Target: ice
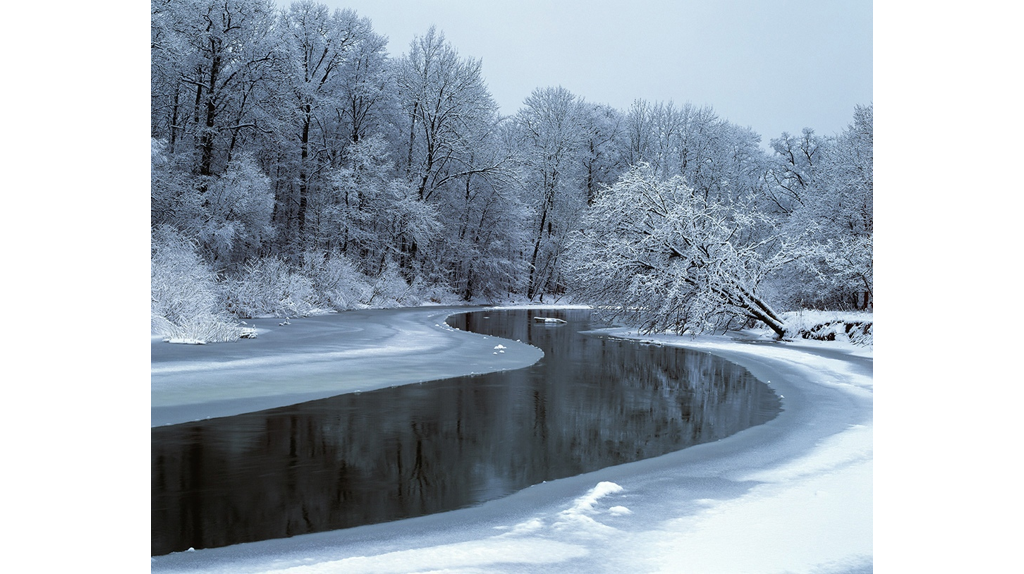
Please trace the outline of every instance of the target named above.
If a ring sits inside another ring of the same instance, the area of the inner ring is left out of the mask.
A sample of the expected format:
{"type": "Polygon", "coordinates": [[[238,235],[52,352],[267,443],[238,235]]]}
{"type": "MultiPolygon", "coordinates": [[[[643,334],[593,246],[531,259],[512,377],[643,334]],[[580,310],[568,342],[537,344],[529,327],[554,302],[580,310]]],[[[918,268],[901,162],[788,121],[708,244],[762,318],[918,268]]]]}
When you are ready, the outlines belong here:
{"type": "Polygon", "coordinates": [[[365,391],[450,377],[521,368],[533,364],[544,355],[538,348],[508,340],[494,348],[493,338],[448,328],[443,321],[450,314],[472,310],[463,308],[433,307],[396,310],[352,311],[332,315],[289,319],[289,326],[276,326],[260,333],[260,339],[201,346],[170,345],[155,338],[151,344],[151,426],[158,426],[244,413],[338,395],[358,389],[365,391]]]}

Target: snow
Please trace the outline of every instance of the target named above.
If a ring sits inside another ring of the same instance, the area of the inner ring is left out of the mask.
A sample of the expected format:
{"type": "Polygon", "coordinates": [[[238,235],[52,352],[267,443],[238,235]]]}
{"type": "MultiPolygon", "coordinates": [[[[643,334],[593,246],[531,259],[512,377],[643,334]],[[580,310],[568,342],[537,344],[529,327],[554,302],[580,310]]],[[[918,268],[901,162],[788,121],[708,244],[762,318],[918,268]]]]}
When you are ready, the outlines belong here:
{"type": "MultiPolygon", "coordinates": [[[[873,569],[873,348],[833,342],[776,342],[752,332],[740,337],[640,336],[625,329],[613,329],[611,335],[708,351],[740,364],[783,396],[783,412],[770,422],[723,439],[662,456],[534,486],[477,507],[396,522],[152,558],[151,572],[282,572],[308,574],[327,572],[809,572],[867,572],[873,569]]],[[[396,360],[407,352],[423,363],[427,375],[445,370],[433,354],[485,353],[488,361],[530,364],[526,352],[512,358],[517,344],[502,340],[510,353],[495,356],[493,340],[440,327],[438,317],[453,311],[410,309],[348,316],[310,331],[332,330],[348,344],[305,351],[326,353],[320,364],[355,364],[362,372],[375,372],[359,362],[381,352],[396,360]],[[356,327],[372,336],[371,346],[358,347],[356,327]],[[387,351],[371,351],[374,342],[390,342],[387,351]]],[[[265,359],[270,371],[295,368],[311,358],[291,359],[296,347],[265,359]]],[[[186,360],[153,362],[168,377],[185,385],[186,360]]],[[[463,370],[480,370],[478,355],[458,364],[463,370]]],[[[205,359],[211,373],[218,373],[224,356],[205,359]]],[[[376,371],[395,385],[401,377],[385,377],[383,362],[372,358],[376,371]]],[[[231,347],[226,344],[181,348],[194,352],[231,347]]],[[[237,357],[242,365],[256,357],[237,357]]],[[[305,321],[295,319],[292,330],[305,321]]]]}
{"type": "Polygon", "coordinates": [[[489,309],[498,310],[520,310],[524,309],[537,310],[556,310],[560,309],[567,310],[591,309],[592,307],[588,305],[568,303],[556,304],[524,303],[522,304],[490,306],[489,309]]]}
{"type": "Polygon", "coordinates": [[[537,322],[555,324],[565,324],[566,322],[565,320],[557,318],[545,317],[541,317],[537,316],[539,317],[534,317],[534,321],[537,322]]]}

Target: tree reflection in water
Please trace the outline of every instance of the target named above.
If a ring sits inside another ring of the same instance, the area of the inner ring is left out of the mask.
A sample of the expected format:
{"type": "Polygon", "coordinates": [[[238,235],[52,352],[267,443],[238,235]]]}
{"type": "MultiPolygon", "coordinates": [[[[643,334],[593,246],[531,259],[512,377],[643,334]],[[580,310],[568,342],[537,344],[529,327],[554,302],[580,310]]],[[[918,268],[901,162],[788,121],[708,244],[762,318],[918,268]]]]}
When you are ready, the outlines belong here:
{"type": "Polygon", "coordinates": [[[152,554],[220,546],[401,519],[471,506],[515,492],[531,485],[659,455],[723,437],[774,418],[781,408],[777,395],[742,368],[709,354],[579,334],[592,328],[589,310],[544,311],[543,315],[567,319],[565,326],[531,322],[536,310],[478,312],[451,317],[450,324],[461,329],[527,342],[544,350],[546,356],[533,367],[508,372],[457,378],[335,397],[251,414],[152,429],[152,554]]]}

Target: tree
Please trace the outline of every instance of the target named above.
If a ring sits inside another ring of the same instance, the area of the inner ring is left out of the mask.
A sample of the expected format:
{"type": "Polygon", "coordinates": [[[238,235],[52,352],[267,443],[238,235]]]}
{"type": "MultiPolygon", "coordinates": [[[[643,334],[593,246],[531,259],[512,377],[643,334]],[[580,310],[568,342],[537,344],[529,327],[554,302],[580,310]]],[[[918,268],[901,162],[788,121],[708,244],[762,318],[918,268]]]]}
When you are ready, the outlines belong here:
{"type": "Polygon", "coordinates": [[[613,184],[628,165],[622,156],[620,142],[624,135],[622,114],[610,106],[594,104],[586,104],[584,127],[585,132],[581,159],[588,206],[596,197],[598,190],[605,186],[613,184]]]}
{"type": "Polygon", "coordinates": [[[387,38],[369,31],[357,43],[343,66],[338,103],[335,112],[340,125],[344,127],[347,142],[355,143],[375,133],[383,135],[390,129],[389,122],[393,121],[398,107],[396,93],[394,67],[386,52],[387,38]]]}
{"type": "Polygon", "coordinates": [[[372,32],[369,19],[359,18],[353,10],[336,10],[332,15],[326,6],[306,0],[292,4],[287,12],[282,15],[281,22],[289,64],[287,77],[290,94],[291,139],[297,149],[295,175],[296,184],[295,219],[294,232],[300,241],[304,239],[308,204],[313,190],[312,178],[330,164],[330,150],[321,143],[313,151],[314,141],[325,142],[328,138],[325,128],[334,112],[341,104],[340,99],[344,67],[358,43],[372,32]]]}
{"type": "Polygon", "coordinates": [[[444,35],[431,26],[426,35],[413,39],[409,53],[400,61],[399,86],[403,107],[407,115],[409,138],[405,169],[408,179],[416,185],[418,198],[425,201],[452,179],[488,167],[473,165],[467,136],[496,120],[497,107],[486,88],[482,77],[480,60],[461,59],[457,52],[445,39],[444,35]]]}
{"type": "Polygon", "coordinates": [[[439,231],[438,214],[430,205],[417,199],[415,189],[409,182],[393,175],[393,166],[387,161],[386,144],[380,136],[373,136],[361,140],[347,148],[348,166],[333,172],[331,194],[322,196],[325,201],[314,204],[314,229],[317,246],[328,251],[339,251],[358,263],[365,274],[376,276],[403,257],[402,246],[415,242],[428,245],[439,231]]]}
{"type": "Polygon", "coordinates": [[[495,134],[499,119],[497,108],[483,81],[480,60],[462,59],[440,32],[431,27],[425,35],[414,39],[409,52],[398,61],[397,76],[399,95],[406,128],[402,162],[407,181],[415,188],[417,201],[430,204],[443,217],[440,221],[447,232],[436,237],[437,244],[429,245],[416,241],[403,245],[404,258],[399,262],[406,279],[418,277],[430,283],[442,283],[448,278],[464,277],[465,268],[460,269],[458,261],[452,259],[454,243],[465,239],[465,234],[457,241],[453,230],[461,229],[468,209],[475,209],[475,201],[466,201],[467,194],[472,197],[479,184],[488,187],[504,176],[508,155],[495,148],[495,134]]]}
{"type": "Polygon", "coordinates": [[[805,178],[800,201],[786,222],[786,231],[795,243],[795,253],[800,254],[800,281],[790,281],[788,292],[794,304],[829,307],[848,306],[864,309],[873,306],[873,106],[856,106],[852,124],[839,135],[823,140],[813,147],[815,162],[812,178],[805,178]]]}
{"type": "Polygon", "coordinates": [[[584,102],[563,87],[534,90],[516,117],[523,144],[524,177],[530,204],[534,212],[527,296],[532,300],[537,294],[549,289],[557,289],[559,261],[567,237],[583,207],[587,204],[587,194],[583,184],[584,151],[589,139],[586,131],[587,109],[584,102]]]}
{"type": "Polygon", "coordinates": [[[769,189],[770,198],[784,214],[789,214],[803,204],[810,186],[815,180],[815,173],[821,159],[824,142],[823,138],[816,135],[812,129],[804,128],[801,136],[797,137],[784,131],[780,138],[772,139],[770,143],[775,155],[774,163],[768,175],[773,185],[769,189]]]}
{"type": "Polygon", "coordinates": [[[489,131],[474,134],[472,163],[488,168],[466,173],[455,180],[439,205],[441,211],[451,215],[434,245],[433,259],[450,288],[467,300],[479,295],[492,299],[516,291],[523,269],[522,254],[527,248],[525,229],[528,221],[528,211],[522,200],[521,186],[516,169],[518,162],[510,121],[491,124],[489,131]]]}
{"type": "Polygon", "coordinates": [[[271,0],[185,0],[180,2],[158,1],[153,4],[153,61],[159,63],[153,74],[154,127],[161,129],[154,136],[167,139],[172,152],[177,153],[179,140],[189,139],[194,147],[193,173],[200,177],[199,190],[204,191],[209,177],[223,172],[243,132],[257,130],[258,124],[254,115],[265,90],[276,81],[275,68],[280,56],[274,34],[275,6],[271,0]]]}
{"type": "Polygon", "coordinates": [[[198,235],[206,249],[210,260],[218,271],[232,267],[259,253],[260,248],[274,236],[275,231],[271,223],[274,201],[269,178],[262,173],[250,153],[243,153],[232,159],[224,174],[212,180],[207,189],[203,212],[203,219],[198,235]]]}
{"type": "Polygon", "coordinates": [[[584,299],[613,310],[612,314],[641,326],[646,331],[671,329],[679,333],[726,327],[737,317],[762,321],[781,337],[786,333],[783,321],[758,291],[763,278],[790,260],[787,247],[772,227],[772,221],[756,209],[756,200],[749,195],[727,202],[711,202],[677,175],[667,180],[659,179],[648,164],[632,167],[613,187],[605,189],[584,216],[582,230],[572,236],[570,267],[574,272],[574,290],[584,299]]]}
{"type": "Polygon", "coordinates": [[[151,143],[151,227],[155,229],[159,225],[167,225],[188,236],[197,237],[203,218],[203,199],[188,175],[187,169],[175,164],[176,156],[169,152],[167,140],[152,138],[151,143]]]}

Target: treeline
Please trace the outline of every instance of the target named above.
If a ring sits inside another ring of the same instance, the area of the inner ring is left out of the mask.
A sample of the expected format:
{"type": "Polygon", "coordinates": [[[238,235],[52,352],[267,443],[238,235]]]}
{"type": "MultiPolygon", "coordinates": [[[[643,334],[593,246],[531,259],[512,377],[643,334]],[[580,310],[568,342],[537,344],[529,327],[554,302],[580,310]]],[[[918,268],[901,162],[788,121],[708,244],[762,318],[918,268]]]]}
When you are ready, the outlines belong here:
{"type": "Polygon", "coordinates": [[[298,315],[324,309],[517,298],[536,299],[567,294],[613,307],[649,328],[700,329],[728,326],[738,317],[772,321],[776,308],[863,308],[872,306],[872,107],[857,107],[850,128],[835,137],[820,137],[811,130],[771,140],[772,154],[763,152],[760,135],[718,117],[710,107],[637,100],[627,111],[592,103],[560,87],[536,89],[514,116],[502,116],[486,87],[479,60],[464,57],[433,27],[397,58],[388,57],[386,40],[354,12],[301,1],[279,11],[272,0],[153,0],[152,7],[152,143],[153,315],[155,328],[173,339],[216,340],[238,337],[237,319],[259,315],[298,315]]]}

